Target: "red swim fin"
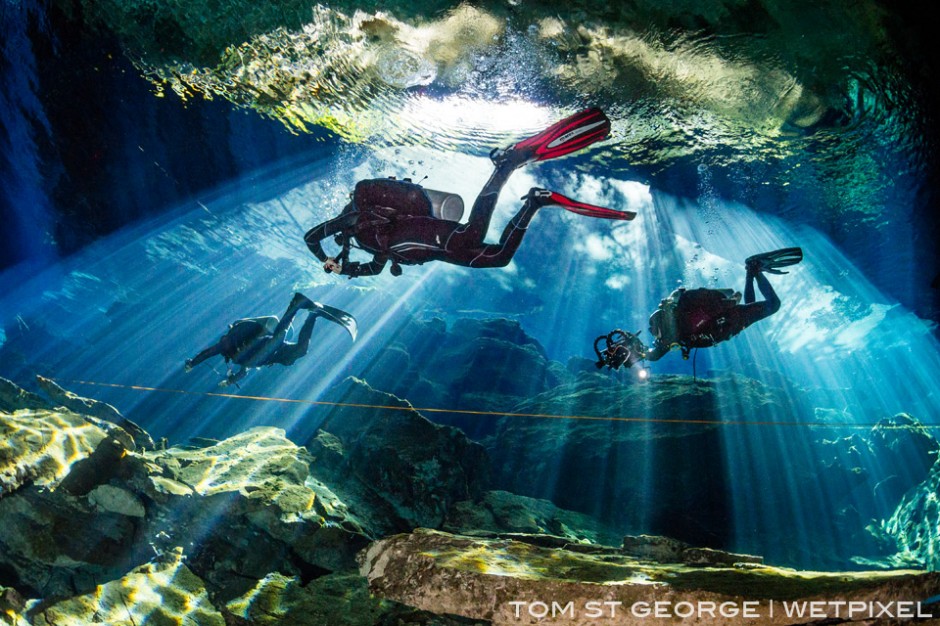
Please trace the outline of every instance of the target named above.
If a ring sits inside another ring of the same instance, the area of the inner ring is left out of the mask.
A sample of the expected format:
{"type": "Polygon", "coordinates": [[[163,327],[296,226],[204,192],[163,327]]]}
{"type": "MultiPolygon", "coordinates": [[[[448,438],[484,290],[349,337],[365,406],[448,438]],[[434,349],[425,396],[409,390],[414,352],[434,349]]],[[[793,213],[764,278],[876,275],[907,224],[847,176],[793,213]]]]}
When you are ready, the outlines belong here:
{"type": "Polygon", "coordinates": [[[540,207],[545,206],[556,205],[576,214],[603,219],[620,220],[633,220],[637,214],[631,211],[621,211],[593,205],[577,201],[552,191],[540,189],[532,189],[528,197],[540,207]]]}
{"type": "Polygon", "coordinates": [[[509,159],[517,167],[529,162],[545,160],[560,157],[579,150],[608,137],[611,127],[610,121],[601,109],[594,107],[580,112],[556,123],[540,133],[524,140],[505,150],[494,150],[490,157],[497,164],[509,159]]]}

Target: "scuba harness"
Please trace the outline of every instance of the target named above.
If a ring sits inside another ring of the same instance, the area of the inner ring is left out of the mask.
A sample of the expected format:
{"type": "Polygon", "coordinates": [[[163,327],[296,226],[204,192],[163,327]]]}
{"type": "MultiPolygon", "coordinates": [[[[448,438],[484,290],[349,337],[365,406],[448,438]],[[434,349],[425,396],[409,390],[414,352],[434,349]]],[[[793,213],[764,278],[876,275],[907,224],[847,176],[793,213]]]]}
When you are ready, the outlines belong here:
{"type": "Polygon", "coordinates": [[[335,234],[334,241],[341,246],[341,252],[335,257],[344,266],[348,265],[350,249],[354,247],[379,257],[391,261],[390,273],[395,276],[402,275],[401,263],[410,264],[416,263],[390,249],[374,249],[370,246],[352,242],[359,228],[379,227],[392,224],[398,220],[421,217],[426,217],[459,223],[464,211],[464,203],[459,195],[425,188],[408,178],[398,180],[394,177],[360,181],[350,195],[351,200],[342,213],[353,213],[357,215],[355,225],[335,234]]]}

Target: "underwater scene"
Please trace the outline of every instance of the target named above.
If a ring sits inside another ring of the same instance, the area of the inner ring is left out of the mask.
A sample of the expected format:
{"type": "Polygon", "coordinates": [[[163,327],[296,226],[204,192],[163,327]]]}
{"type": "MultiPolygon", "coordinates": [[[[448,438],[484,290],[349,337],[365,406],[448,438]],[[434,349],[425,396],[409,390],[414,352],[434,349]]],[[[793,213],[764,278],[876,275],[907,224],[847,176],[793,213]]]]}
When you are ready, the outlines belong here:
{"type": "Polygon", "coordinates": [[[0,625],[423,626],[558,624],[940,624],[940,295],[937,56],[932,22],[918,5],[879,1],[653,0],[525,0],[338,2],[226,0],[1,0],[0,28],[0,625]]]}

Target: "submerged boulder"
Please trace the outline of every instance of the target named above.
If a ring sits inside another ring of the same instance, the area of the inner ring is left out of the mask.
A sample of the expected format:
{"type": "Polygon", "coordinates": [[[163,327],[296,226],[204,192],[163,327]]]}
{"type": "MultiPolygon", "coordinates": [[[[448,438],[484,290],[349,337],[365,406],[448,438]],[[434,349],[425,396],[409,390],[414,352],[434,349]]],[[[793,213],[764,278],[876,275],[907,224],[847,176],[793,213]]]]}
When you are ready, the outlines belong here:
{"type": "Polygon", "coordinates": [[[0,377],[0,412],[12,413],[21,409],[50,409],[54,408],[52,404],[40,396],[36,394],[26,391],[11,381],[4,378],[0,377]]]}
{"type": "MultiPolygon", "coordinates": [[[[134,446],[128,434],[118,427],[67,410],[42,408],[0,412],[0,529],[0,569],[4,574],[0,584],[11,584],[25,593],[42,589],[51,594],[72,592],[76,589],[120,574],[138,562],[134,547],[140,527],[138,519],[143,516],[143,503],[128,491],[109,491],[108,483],[129,471],[128,445],[134,446]],[[86,495],[97,487],[101,488],[93,499],[86,495]]],[[[33,399],[24,393],[15,394],[34,406],[33,399]]]]}
{"type": "Polygon", "coordinates": [[[327,487],[309,480],[309,452],[286,439],[281,429],[259,427],[199,450],[172,448],[140,455],[148,471],[136,474],[129,484],[153,503],[157,512],[148,519],[148,532],[151,536],[162,535],[174,545],[191,545],[190,564],[221,597],[232,597],[273,570],[309,578],[352,565],[355,553],[369,542],[366,533],[327,487]]]}
{"type": "Polygon", "coordinates": [[[137,424],[126,418],[112,405],[94,399],[82,397],[61,387],[52,380],[41,376],[37,376],[37,382],[42,390],[48,395],[54,405],[63,407],[76,413],[100,419],[120,427],[133,437],[135,446],[142,449],[152,449],[156,446],[149,434],[137,424]]]}
{"type": "Polygon", "coordinates": [[[831,522],[854,547],[854,561],[870,566],[883,562],[884,567],[891,567],[900,562],[917,562],[889,554],[897,549],[890,535],[883,532],[886,520],[896,515],[903,498],[919,485],[923,486],[937,457],[940,444],[927,428],[913,416],[903,413],[880,420],[868,433],[854,433],[840,438],[820,440],[819,467],[816,480],[820,485],[831,485],[831,522]]]}
{"type": "Polygon", "coordinates": [[[877,530],[884,534],[894,542],[898,551],[890,560],[890,565],[908,564],[924,567],[931,570],[940,570],[940,460],[937,460],[925,481],[909,490],[891,516],[883,522],[877,530]]]}
{"type": "Polygon", "coordinates": [[[378,598],[370,593],[367,579],[354,570],[330,574],[304,585],[299,579],[273,573],[262,580],[246,594],[229,602],[224,609],[231,623],[247,626],[272,626],[284,624],[296,626],[484,626],[488,622],[455,618],[417,609],[395,602],[378,598]]]}
{"type": "Polygon", "coordinates": [[[10,413],[0,413],[0,498],[27,484],[39,487],[52,487],[58,484],[69,472],[73,464],[90,456],[108,436],[106,432],[80,415],[66,411],[58,411],[42,409],[25,409],[10,413]]]}
{"type": "Polygon", "coordinates": [[[390,394],[378,391],[359,379],[348,379],[329,392],[328,400],[336,404],[320,422],[320,432],[307,443],[319,461],[313,464],[314,475],[333,487],[339,495],[349,494],[350,498],[365,503],[380,503],[394,515],[382,530],[392,529],[399,531],[420,527],[441,527],[452,504],[480,496],[488,483],[489,466],[485,450],[457,429],[429,422],[408,403],[390,394]]]}
{"type": "Polygon", "coordinates": [[[488,491],[478,500],[458,502],[450,509],[443,530],[451,532],[477,534],[483,532],[499,534],[512,533],[555,536],[574,543],[609,543],[615,540],[618,534],[587,515],[562,509],[548,501],[521,496],[504,491],[488,491]]]}
{"type": "Polygon", "coordinates": [[[134,440],[121,428],[103,420],[62,409],[22,409],[12,413],[0,413],[0,532],[0,585],[9,585],[32,596],[65,596],[89,591],[102,581],[111,580],[146,562],[154,553],[185,545],[189,566],[219,598],[235,597],[272,570],[309,580],[331,571],[355,566],[355,554],[367,544],[370,536],[336,494],[309,475],[310,454],[274,428],[257,428],[202,448],[172,448],[134,452],[134,440]]]}
{"type": "Polygon", "coordinates": [[[940,585],[940,574],[910,571],[813,573],[757,565],[704,567],[637,559],[612,548],[593,552],[541,547],[529,541],[473,538],[422,529],[378,541],[362,554],[360,571],[369,579],[370,589],[378,596],[422,608],[490,621],[495,625],[550,623],[557,626],[571,626],[604,621],[617,624],[684,623],[691,614],[697,624],[790,624],[803,622],[783,609],[783,602],[799,605],[808,600],[821,600],[818,616],[805,622],[827,618],[839,621],[838,610],[844,618],[847,602],[873,603],[909,602],[930,597],[940,585]],[[657,602],[666,614],[652,613],[657,602]],[[746,601],[751,615],[743,615],[746,601]]]}
{"type": "Polygon", "coordinates": [[[91,593],[48,604],[41,603],[28,611],[32,626],[54,626],[64,624],[87,624],[96,623],[119,624],[181,624],[190,623],[202,626],[227,626],[224,617],[212,604],[204,582],[184,564],[181,551],[176,551],[136,568],[118,579],[98,586],[91,593]]]}

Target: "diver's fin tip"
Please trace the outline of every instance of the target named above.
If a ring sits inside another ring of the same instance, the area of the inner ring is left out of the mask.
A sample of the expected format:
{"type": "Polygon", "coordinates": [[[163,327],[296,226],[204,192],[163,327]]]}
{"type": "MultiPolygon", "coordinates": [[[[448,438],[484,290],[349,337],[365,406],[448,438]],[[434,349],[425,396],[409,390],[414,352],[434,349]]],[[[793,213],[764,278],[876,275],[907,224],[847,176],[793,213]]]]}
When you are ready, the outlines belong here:
{"type": "Polygon", "coordinates": [[[784,274],[789,273],[780,271],[780,268],[792,266],[802,262],[803,258],[803,252],[801,247],[789,247],[780,249],[751,256],[746,259],[745,265],[749,267],[754,266],[765,273],[778,274],[784,274]]]}
{"type": "Polygon", "coordinates": [[[615,220],[631,220],[636,217],[636,213],[631,211],[622,211],[589,204],[574,200],[559,193],[537,188],[532,188],[526,198],[540,208],[546,206],[559,206],[570,212],[590,217],[615,220]]]}
{"type": "Polygon", "coordinates": [[[557,122],[541,132],[517,143],[507,150],[496,149],[490,153],[491,160],[498,165],[509,160],[517,167],[531,162],[557,158],[583,149],[596,142],[606,139],[610,135],[611,123],[604,112],[598,107],[591,107],[557,122]]]}

